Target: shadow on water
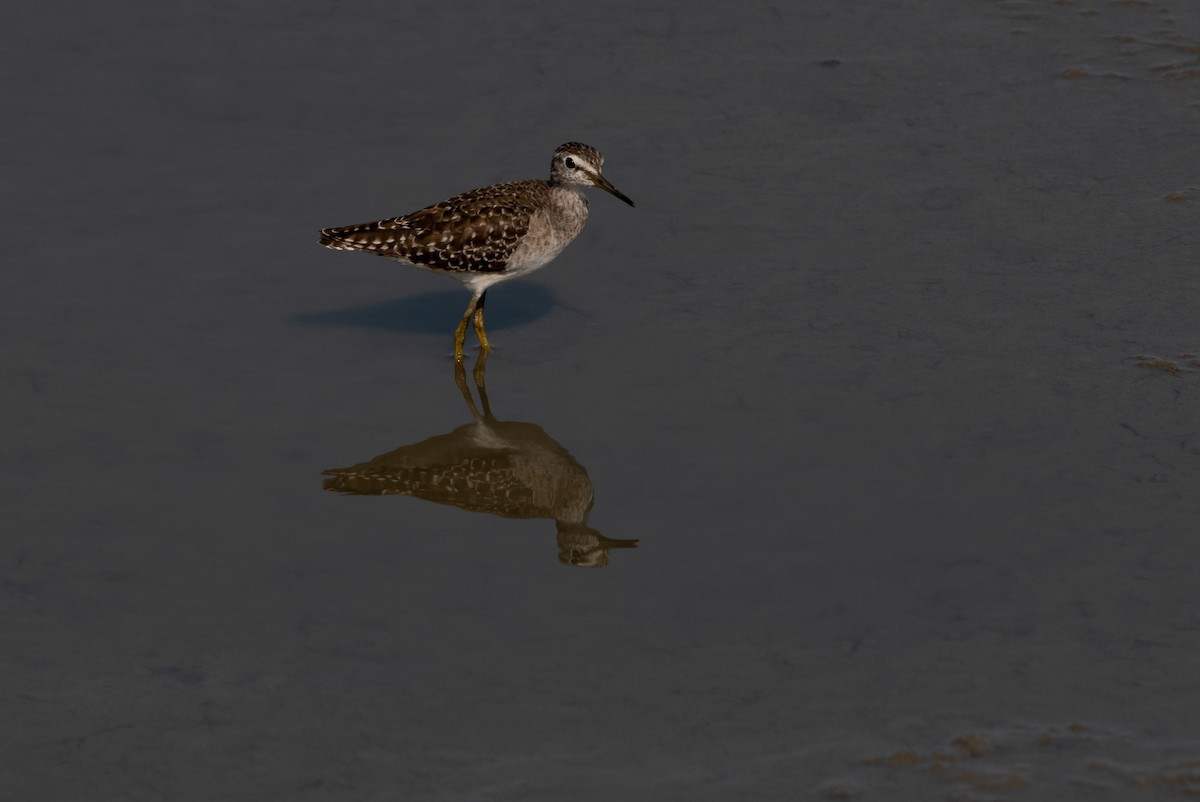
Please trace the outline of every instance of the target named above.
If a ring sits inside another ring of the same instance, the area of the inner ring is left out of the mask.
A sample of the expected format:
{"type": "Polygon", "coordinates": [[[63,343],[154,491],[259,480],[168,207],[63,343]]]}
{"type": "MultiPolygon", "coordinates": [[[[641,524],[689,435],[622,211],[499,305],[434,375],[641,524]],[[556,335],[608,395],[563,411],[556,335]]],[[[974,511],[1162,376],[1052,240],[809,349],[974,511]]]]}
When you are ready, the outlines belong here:
{"type": "Polygon", "coordinates": [[[610,548],[636,548],[637,540],[612,540],[586,525],[594,500],[594,490],[586,471],[567,450],[533,423],[497,420],[492,413],[485,386],[486,353],[480,353],[473,375],[480,402],[477,408],[461,362],[455,365],[455,380],[474,421],[445,434],[400,447],[351,467],[325,470],[324,489],[351,495],[406,495],[477,512],[518,519],[553,519],[556,525],[559,561],[572,566],[602,567],[608,564],[610,548]]]}
{"type": "MultiPolygon", "coordinates": [[[[303,313],[293,317],[293,321],[306,325],[379,328],[400,332],[444,333],[453,330],[467,306],[470,296],[460,289],[428,292],[410,297],[366,305],[303,313]]],[[[527,324],[546,316],[558,304],[552,289],[532,282],[517,282],[502,288],[493,288],[489,293],[487,325],[489,330],[504,329],[527,324]]]]}

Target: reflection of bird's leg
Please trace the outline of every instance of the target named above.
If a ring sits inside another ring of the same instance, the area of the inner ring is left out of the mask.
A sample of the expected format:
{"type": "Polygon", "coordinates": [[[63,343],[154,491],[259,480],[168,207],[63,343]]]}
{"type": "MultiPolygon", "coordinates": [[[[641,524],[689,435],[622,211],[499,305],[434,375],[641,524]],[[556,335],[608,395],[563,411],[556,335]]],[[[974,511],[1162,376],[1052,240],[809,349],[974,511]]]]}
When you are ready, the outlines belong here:
{"type": "MultiPolygon", "coordinates": [[[[461,364],[463,360],[463,352],[467,327],[472,317],[482,306],[483,293],[479,293],[473,297],[455,333],[455,362],[461,364]]],[[[476,325],[477,332],[482,331],[482,316],[480,313],[476,325]]]]}
{"type": "Polygon", "coordinates": [[[492,415],[485,385],[485,375],[487,352],[482,350],[478,357],[473,371],[473,375],[485,418],[491,419],[492,415]]]}
{"type": "Polygon", "coordinates": [[[465,376],[465,369],[461,361],[456,361],[455,366],[455,380],[460,392],[470,411],[473,418],[476,422],[480,421],[481,417],[475,403],[467,384],[465,376]]]}
{"type": "Polygon", "coordinates": [[[474,328],[481,345],[482,351],[487,352],[493,350],[488,342],[484,326],[484,310],[486,295],[486,289],[479,297],[474,314],[474,328]]]}

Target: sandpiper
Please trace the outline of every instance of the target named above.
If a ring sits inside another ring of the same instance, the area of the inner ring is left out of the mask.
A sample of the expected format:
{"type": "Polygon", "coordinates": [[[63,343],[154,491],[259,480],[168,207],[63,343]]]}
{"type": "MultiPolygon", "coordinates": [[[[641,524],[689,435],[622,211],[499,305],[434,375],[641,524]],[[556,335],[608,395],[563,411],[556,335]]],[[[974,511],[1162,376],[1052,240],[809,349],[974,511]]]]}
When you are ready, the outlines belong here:
{"type": "Polygon", "coordinates": [[[559,146],[553,154],[550,180],[524,180],[478,188],[401,217],[323,230],[319,243],[329,248],[370,252],[459,279],[472,293],[472,299],[455,333],[455,360],[461,364],[468,323],[472,321],[483,352],[491,351],[484,328],[484,304],[487,290],[496,283],[529,273],[548,264],[582,231],[589,211],[582,189],[591,186],[602,188],[633,207],[634,202],[615,188],[602,174],[603,155],[586,144],[571,142],[559,146]]]}

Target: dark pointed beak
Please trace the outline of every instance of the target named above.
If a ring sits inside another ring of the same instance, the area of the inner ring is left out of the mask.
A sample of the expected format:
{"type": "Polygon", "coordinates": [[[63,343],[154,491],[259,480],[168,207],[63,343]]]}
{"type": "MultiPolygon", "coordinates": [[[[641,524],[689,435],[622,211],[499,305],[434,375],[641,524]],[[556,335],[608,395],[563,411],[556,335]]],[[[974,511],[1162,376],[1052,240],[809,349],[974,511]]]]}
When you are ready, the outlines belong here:
{"type": "Polygon", "coordinates": [[[606,191],[633,207],[635,206],[633,201],[618,190],[605,178],[600,173],[593,176],[594,185],[606,191]]]}

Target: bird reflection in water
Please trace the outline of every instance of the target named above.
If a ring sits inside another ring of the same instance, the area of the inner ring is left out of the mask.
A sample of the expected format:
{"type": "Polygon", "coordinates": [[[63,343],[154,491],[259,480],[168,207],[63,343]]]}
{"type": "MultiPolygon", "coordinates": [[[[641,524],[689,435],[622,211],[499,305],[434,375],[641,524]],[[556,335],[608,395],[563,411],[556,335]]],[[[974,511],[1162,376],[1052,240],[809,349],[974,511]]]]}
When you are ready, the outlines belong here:
{"type": "Polygon", "coordinates": [[[611,548],[636,548],[637,540],[612,540],[586,525],[595,497],[587,471],[559,444],[533,423],[497,420],[492,414],[485,387],[486,352],[481,352],[473,373],[482,411],[476,406],[461,363],[455,363],[455,379],[474,421],[448,433],[401,447],[351,467],[326,470],[325,490],[357,495],[407,495],[468,510],[519,519],[551,519],[555,520],[560,562],[575,566],[600,567],[607,565],[611,548]]]}

